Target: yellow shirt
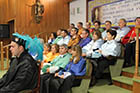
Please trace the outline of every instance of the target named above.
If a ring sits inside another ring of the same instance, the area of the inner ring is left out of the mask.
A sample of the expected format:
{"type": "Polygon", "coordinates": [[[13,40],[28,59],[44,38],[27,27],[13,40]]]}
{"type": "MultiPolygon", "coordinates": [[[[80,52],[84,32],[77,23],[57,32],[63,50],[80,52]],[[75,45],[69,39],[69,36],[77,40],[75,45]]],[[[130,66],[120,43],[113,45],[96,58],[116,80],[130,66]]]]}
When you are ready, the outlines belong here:
{"type": "Polygon", "coordinates": [[[71,38],[68,44],[68,47],[70,47],[74,45],[78,44],[78,43],[80,39],[79,35],[78,35],[75,37],[71,38]]]}
{"type": "Polygon", "coordinates": [[[45,58],[41,64],[41,66],[42,68],[44,63],[48,63],[48,62],[53,60],[54,59],[58,56],[59,56],[59,53],[52,54],[54,53],[50,52],[49,53],[45,55],[44,54],[45,58]]]}
{"type": "Polygon", "coordinates": [[[81,35],[83,30],[85,29],[82,28],[78,30],[78,35],[80,36],[81,35]]]}
{"type": "Polygon", "coordinates": [[[45,64],[46,63],[53,60],[55,58],[60,54],[58,53],[53,54],[52,52],[51,52],[47,54],[45,59],[44,60],[45,64]]]}

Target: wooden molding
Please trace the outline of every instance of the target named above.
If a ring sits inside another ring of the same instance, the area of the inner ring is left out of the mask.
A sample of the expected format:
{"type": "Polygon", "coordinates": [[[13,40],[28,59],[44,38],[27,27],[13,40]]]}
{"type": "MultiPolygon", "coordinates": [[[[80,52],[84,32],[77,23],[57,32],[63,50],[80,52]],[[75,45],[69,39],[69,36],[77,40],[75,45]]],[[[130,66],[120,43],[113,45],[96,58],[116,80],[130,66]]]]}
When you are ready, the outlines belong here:
{"type": "Polygon", "coordinates": [[[65,2],[69,3],[75,0],[65,0],[65,2]]]}

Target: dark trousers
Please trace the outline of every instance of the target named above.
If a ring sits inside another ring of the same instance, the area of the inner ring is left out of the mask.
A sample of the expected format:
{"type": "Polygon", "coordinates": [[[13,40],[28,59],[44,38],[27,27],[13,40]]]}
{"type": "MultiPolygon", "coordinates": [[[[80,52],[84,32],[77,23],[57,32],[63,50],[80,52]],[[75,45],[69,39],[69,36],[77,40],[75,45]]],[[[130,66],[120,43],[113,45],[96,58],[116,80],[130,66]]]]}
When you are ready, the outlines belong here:
{"type": "MultiPolygon", "coordinates": [[[[124,60],[124,65],[129,64],[127,65],[131,64],[130,65],[132,64],[132,66],[135,62],[135,57],[136,49],[135,51],[136,46],[136,42],[132,42],[134,43],[129,43],[125,45],[125,49],[124,60]],[[133,60],[133,63],[130,61],[133,60]]],[[[139,48],[140,50],[140,45],[139,44],[139,48]]],[[[139,51],[139,55],[140,54],[140,51],[139,51]]],[[[139,56],[140,59],[140,55],[139,56]]],[[[140,40],[139,41],[140,43],[140,40]]],[[[140,60],[139,60],[139,61],[140,61],[140,60]]]]}
{"type": "Polygon", "coordinates": [[[131,43],[129,43],[125,45],[124,58],[124,65],[129,64],[133,63],[131,61],[132,58],[134,61],[135,57],[135,42],[131,43]]]}
{"type": "Polygon", "coordinates": [[[50,92],[48,93],[66,93],[67,90],[70,90],[73,84],[74,79],[75,77],[71,75],[72,76],[68,76],[66,79],[62,79],[58,77],[53,77],[50,82],[50,92]]]}
{"type": "Polygon", "coordinates": [[[95,78],[97,79],[101,78],[102,75],[105,69],[109,67],[109,65],[114,65],[116,63],[116,59],[113,59],[109,60],[105,58],[101,58],[97,63],[98,64],[95,72],[95,78]]]}
{"type": "Polygon", "coordinates": [[[55,74],[50,74],[46,73],[46,74],[41,75],[40,80],[40,93],[49,93],[49,86],[50,80],[54,75],[55,74]]]}

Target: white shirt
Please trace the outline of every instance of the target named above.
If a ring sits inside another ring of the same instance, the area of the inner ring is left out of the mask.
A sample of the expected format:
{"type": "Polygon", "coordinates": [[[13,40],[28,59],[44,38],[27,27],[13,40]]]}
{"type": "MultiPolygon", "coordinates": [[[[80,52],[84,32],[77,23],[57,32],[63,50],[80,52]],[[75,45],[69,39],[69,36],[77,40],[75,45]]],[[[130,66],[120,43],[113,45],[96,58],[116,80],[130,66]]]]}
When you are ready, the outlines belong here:
{"type": "Polygon", "coordinates": [[[102,55],[106,57],[107,56],[111,55],[112,56],[120,56],[121,50],[120,44],[118,43],[114,40],[109,40],[111,41],[108,41],[101,46],[100,50],[102,51],[102,55]]]}
{"type": "MultiPolygon", "coordinates": [[[[101,33],[102,35],[103,40],[105,38],[107,38],[107,30],[105,30],[105,31],[101,33]]],[[[116,31],[114,28],[111,28],[111,30],[115,30],[116,31]]]]}
{"type": "Polygon", "coordinates": [[[86,51],[86,56],[90,56],[92,53],[94,48],[95,49],[102,47],[100,46],[105,42],[101,39],[99,39],[95,41],[93,40],[91,40],[87,45],[82,48],[82,50],[86,51]]]}
{"type": "Polygon", "coordinates": [[[70,36],[67,35],[67,36],[63,38],[56,43],[59,45],[66,44],[67,45],[70,39],[70,36]]]}
{"type": "Polygon", "coordinates": [[[123,38],[130,30],[130,28],[126,26],[122,28],[120,30],[120,27],[117,31],[117,35],[115,39],[117,42],[121,40],[121,38],[123,38]]]}

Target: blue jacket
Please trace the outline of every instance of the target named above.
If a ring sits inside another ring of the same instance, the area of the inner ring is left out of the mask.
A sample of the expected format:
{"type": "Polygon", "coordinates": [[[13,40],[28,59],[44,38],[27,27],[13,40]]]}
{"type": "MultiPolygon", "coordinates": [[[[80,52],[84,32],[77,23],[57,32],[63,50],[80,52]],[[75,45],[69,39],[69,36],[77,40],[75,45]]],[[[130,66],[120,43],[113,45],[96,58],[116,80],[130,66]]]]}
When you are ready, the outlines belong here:
{"type": "Polygon", "coordinates": [[[72,75],[77,76],[82,76],[86,74],[86,60],[82,57],[80,57],[80,61],[76,64],[73,63],[73,61],[68,63],[64,69],[59,71],[59,75],[62,75],[64,71],[65,72],[70,72],[72,75]]]}
{"type": "Polygon", "coordinates": [[[91,40],[90,36],[89,38],[88,36],[86,39],[81,39],[79,43],[79,46],[82,47],[86,46],[91,40]]]}

